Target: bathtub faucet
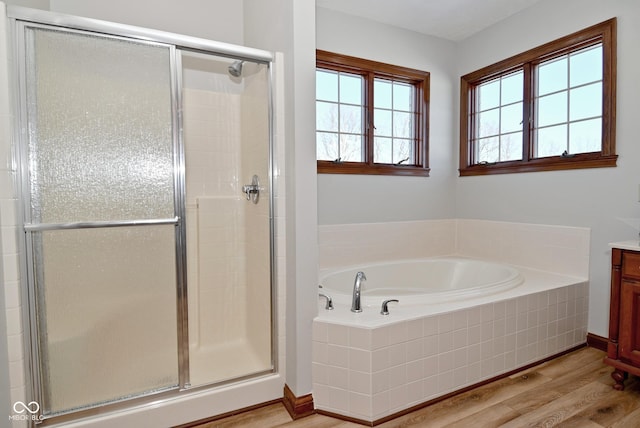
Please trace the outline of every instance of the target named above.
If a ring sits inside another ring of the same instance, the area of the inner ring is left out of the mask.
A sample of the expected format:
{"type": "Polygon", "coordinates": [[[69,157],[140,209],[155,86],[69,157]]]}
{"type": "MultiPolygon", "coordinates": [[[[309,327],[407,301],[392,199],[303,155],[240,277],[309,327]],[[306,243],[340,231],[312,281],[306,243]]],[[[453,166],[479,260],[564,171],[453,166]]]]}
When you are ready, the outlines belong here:
{"type": "Polygon", "coordinates": [[[357,313],[362,312],[361,303],[361,285],[362,281],[367,279],[363,271],[359,271],[356,275],[353,289],[353,293],[351,311],[357,313]]]}

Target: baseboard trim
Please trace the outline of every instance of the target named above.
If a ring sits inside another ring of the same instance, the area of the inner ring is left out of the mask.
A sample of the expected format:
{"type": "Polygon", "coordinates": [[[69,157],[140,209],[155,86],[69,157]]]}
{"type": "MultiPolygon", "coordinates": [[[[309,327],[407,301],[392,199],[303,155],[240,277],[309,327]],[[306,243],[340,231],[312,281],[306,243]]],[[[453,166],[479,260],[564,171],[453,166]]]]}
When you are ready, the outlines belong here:
{"type": "Polygon", "coordinates": [[[283,404],[293,420],[296,420],[314,414],[315,412],[312,394],[308,394],[300,397],[296,397],[289,387],[285,383],[284,390],[283,404]]]}
{"type": "Polygon", "coordinates": [[[592,333],[587,333],[587,342],[588,346],[589,346],[602,351],[607,352],[608,340],[609,339],[592,333]]]}

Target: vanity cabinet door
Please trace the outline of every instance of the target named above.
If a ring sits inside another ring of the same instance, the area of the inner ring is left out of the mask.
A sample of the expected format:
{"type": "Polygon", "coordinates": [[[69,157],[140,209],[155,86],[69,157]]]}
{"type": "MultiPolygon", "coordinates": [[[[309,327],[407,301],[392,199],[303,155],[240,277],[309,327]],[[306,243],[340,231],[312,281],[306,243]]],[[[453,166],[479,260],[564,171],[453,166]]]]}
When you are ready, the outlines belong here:
{"type": "Polygon", "coordinates": [[[620,322],[619,353],[620,359],[637,367],[640,366],[640,282],[623,279],[621,284],[620,307],[620,322]]]}

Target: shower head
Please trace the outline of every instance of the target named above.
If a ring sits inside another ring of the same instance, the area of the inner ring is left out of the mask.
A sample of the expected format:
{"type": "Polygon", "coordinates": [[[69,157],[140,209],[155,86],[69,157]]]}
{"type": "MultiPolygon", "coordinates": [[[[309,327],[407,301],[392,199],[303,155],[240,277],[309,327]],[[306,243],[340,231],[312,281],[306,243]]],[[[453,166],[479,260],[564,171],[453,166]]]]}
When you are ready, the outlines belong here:
{"type": "Polygon", "coordinates": [[[236,77],[241,77],[242,73],[242,69],[244,61],[240,60],[236,61],[228,67],[228,71],[231,76],[236,77]]]}

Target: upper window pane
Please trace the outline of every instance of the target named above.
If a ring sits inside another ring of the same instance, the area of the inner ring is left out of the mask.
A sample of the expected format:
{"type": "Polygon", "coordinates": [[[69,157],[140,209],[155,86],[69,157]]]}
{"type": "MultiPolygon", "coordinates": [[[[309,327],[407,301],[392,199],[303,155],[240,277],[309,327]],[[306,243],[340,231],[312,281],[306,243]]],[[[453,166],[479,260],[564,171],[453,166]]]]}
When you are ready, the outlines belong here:
{"type": "Polygon", "coordinates": [[[316,98],[320,100],[336,102],[338,101],[338,73],[329,71],[319,70],[316,73],[316,98]]]}
{"type": "Polygon", "coordinates": [[[501,104],[503,105],[511,103],[518,102],[523,100],[523,71],[519,71],[501,79],[501,104]]]}
{"type": "Polygon", "coordinates": [[[362,85],[362,76],[345,75],[344,73],[340,73],[340,78],[339,97],[341,103],[345,103],[361,105],[363,96],[362,85]]]}
{"type": "Polygon", "coordinates": [[[566,89],[568,81],[568,65],[567,57],[561,57],[563,58],[556,59],[542,63],[538,68],[538,95],[543,95],[566,89]]]}
{"type": "Polygon", "coordinates": [[[498,107],[500,104],[500,80],[496,80],[488,83],[484,83],[479,86],[477,94],[478,98],[478,106],[480,111],[486,110],[492,108],[498,107]]]}
{"type": "Polygon", "coordinates": [[[570,55],[570,84],[572,87],[602,80],[603,62],[602,46],[601,44],[576,52],[570,55]]]}
{"type": "Polygon", "coordinates": [[[378,79],[374,79],[374,107],[379,108],[392,109],[392,84],[391,82],[378,79]]]}
{"type": "Polygon", "coordinates": [[[413,92],[414,94],[413,88],[411,85],[399,83],[393,83],[393,109],[408,112],[413,110],[413,92]]]}

